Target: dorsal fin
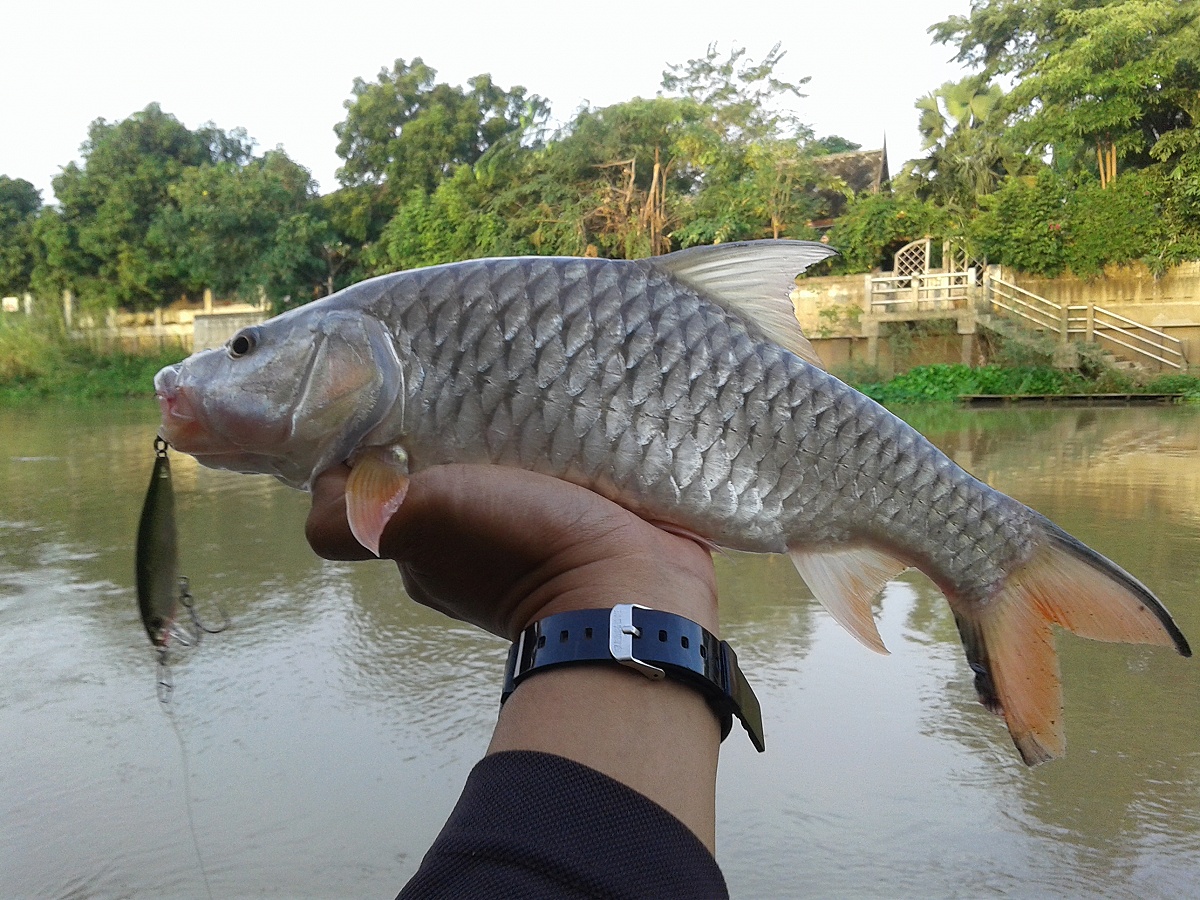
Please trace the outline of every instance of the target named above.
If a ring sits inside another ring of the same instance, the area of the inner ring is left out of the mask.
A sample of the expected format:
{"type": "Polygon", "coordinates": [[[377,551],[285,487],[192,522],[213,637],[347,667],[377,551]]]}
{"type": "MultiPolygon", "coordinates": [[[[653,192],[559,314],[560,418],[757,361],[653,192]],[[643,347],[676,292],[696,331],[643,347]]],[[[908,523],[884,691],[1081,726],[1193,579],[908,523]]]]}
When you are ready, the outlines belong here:
{"type": "Polygon", "coordinates": [[[795,277],[813,264],[836,254],[832,248],[816,242],[784,240],[761,240],[699,246],[642,261],[652,267],[667,273],[713,302],[717,303],[760,332],[762,336],[792,352],[809,363],[823,368],[817,354],[799,326],[790,297],[795,286],[795,277]]]}

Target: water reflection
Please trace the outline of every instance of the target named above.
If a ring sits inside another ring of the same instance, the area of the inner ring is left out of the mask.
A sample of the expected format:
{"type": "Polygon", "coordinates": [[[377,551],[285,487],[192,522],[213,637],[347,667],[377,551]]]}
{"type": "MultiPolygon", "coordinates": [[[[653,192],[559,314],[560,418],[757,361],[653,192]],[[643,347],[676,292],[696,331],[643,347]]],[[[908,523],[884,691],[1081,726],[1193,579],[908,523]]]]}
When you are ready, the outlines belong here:
{"type": "MultiPolygon", "coordinates": [[[[724,746],[720,783],[719,856],[736,896],[1187,896],[1200,881],[1200,667],[1166,652],[1060,638],[1069,748],[1067,759],[1031,771],[1021,765],[1002,725],[977,704],[949,608],[927,579],[913,572],[890,584],[876,610],[889,658],[867,652],[814,604],[786,559],[731,555],[717,559],[725,629],[763,700],[769,751],[761,757],[738,735],[724,746]]],[[[322,563],[302,541],[306,497],[265,479],[207,471],[175,455],[183,564],[201,604],[220,602],[235,625],[177,662],[174,713],[189,752],[192,812],[215,896],[387,896],[415,868],[490,736],[505,646],[407,601],[390,565],[322,563]]],[[[0,410],[0,758],[0,896],[204,896],[188,834],[180,750],[154,697],[153,661],[132,600],[132,535],[152,462],[153,404],[0,410]]],[[[936,443],[986,481],[1034,506],[1139,576],[1162,597],[1193,641],[1200,640],[1200,412],[1192,408],[964,411],[944,408],[914,414],[936,443]]]]}

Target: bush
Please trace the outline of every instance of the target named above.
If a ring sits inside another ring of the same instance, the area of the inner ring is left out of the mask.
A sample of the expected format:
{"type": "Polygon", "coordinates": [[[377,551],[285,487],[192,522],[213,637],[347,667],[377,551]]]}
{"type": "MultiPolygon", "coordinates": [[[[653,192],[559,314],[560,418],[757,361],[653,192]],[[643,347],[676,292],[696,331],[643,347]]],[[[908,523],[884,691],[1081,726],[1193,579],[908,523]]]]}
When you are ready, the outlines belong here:
{"type": "Polygon", "coordinates": [[[917,367],[886,382],[858,385],[859,390],[881,403],[898,404],[953,401],[962,395],[979,394],[1061,394],[1087,391],[1088,382],[1077,375],[1048,367],[1026,367],[1010,368],[987,366],[976,368],[958,364],[954,365],[933,365],[917,367]]]}
{"type": "Polygon", "coordinates": [[[1105,189],[1089,176],[1068,177],[1046,168],[1035,177],[1007,178],[994,194],[979,198],[981,210],[967,229],[973,246],[992,263],[1000,263],[1031,274],[1054,277],[1068,271],[1083,278],[1100,275],[1107,264],[1124,264],[1153,257],[1155,249],[1168,241],[1155,188],[1160,178],[1151,170],[1123,172],[1105,189]]]}
{"type": "Polygon", "coordinates": [[[841,257],[834,260],[834,271],[845,273],[868,272],[879,267],[891,268],[891,254],[907,243],[930,234],[941,235],[947,232],[949,221],[946,213],[931,204],[913,197],[880,193],[861,195],[852,200],[829,233],[830,245],[839,251],[841,257]]]}

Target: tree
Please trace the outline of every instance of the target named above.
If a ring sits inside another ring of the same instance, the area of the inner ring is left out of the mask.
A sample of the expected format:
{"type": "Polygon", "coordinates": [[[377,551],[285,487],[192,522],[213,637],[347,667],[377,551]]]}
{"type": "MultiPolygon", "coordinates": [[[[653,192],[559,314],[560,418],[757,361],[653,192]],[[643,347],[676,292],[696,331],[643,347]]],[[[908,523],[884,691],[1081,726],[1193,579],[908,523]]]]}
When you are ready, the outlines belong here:
{"type": "Polygon", "coordinates": [[[29,290],[35,255],[33,224],[42,205],[40,192],[28,181],[0,175],[0,294],[7,295],[20,293],[29,290]]]}
{"type": "Polygon", "coordinates": [[[196,292],[208,287],[220,295],[254,299],[271,284],[294,286],[292,277],[281,269],[277,232],[287,222],[293,234],[308,236],[309,230],[292,223],[293,217],[305,215],[316,194],[309,171],[292,161],[281,148],[241,162],[226,161],[185,169],[167,191],[172,204],[161,206],[147,235],[148,245],[176,264],[174,275],[189,291],[196,292]]]}
{"type": "Polygon", "coordinates": [[[353,99],[346,101],[347,117],[333,129],[338,138],[337,154],[345,161],[337,176],[345,187],[373,186],[384,189],[385,197],[396,202],[414,188],[431,192],[460,165],[472,165],[492,146],[511,133],[523,133],[543,122],[549,109],[543,100],[518,86],[506,91],[496,85],[487,74],[471,78],[466,88],[436,82],[436,72],[417,57],[410,64],[398,58],[390,71],[382,68],[375,83],[354,79],[353,99]]]}
{"type": "Polygon", "coordinates": [[[669,68],[663,75],[663,92],[688,99],[700,113],[699,125],[681,136],[681,146],[696,174],[693,187],[679,199],[681,225],[671,235],[680,246],[764,237],[811,237],[806,224],[818,206],[815,188],[828,186],[811,163],[811,156],[829,153],[832,148],[857,148],[839,137],[813,141],[813,133],[787,105],[805,96],[801,89],[808,77],[792,83],[778,78],[774,72],[785,54],[777,43],[760,62],[747,59],[745,48],[735,48],[723,57],[714,43],[703,56],[669,68]]]}
{"type": "Polygon", "coordinates": [[[251,145],[243,131],[223,132],[210,125],[193,132],[154,103],[119,123],[94,120],[82,149],[83,165],[69,163],[53,181],[58,208],[41,217],[35,230],[45,255],[35,267],[33,279],[43,287],[72,288],[84,302],[104,307],[123,305],[150,307],[188,289],[169,248],[156,248],[147,238],[156,217],[172,203],[169,190],[188,168],[219,162],[238,163],[249,157],[251,145]]]}
{"type": "Polygon", "coordinates": [[[974,208],[977,197],[991,193],[1006,174],[1018,174],[1025,157],[1012,151],[1005,139],[1006,119],[1001,88],[980,76],[972,76],[957,82],[948,82],[915,102],[920,114],[918,126],[923,138],[923,149],[928,155],[906,164],[906,172],[919,196],[960,212],[974,208]]]}
{"type": "Polygon", "coordinates": [[[1195,128],[1200,118],[1200,0],[1039,0],[1018,3],[1011,0],[983,0],[973,6],[970,17],[954,17],[931,28],[937,41],[959,44],[958,58],[981,68],[983,77],[1004,74],[1016,80],[1008,110],[1015,115],[1015,137],[1036,157],[1046,149],[1071,158],[1075,165],[1089,165],[1105,184],[1115,175],[1120,159],[1140,168],[1151,164],[1154,147],[1174,130],[1195,128]]]}

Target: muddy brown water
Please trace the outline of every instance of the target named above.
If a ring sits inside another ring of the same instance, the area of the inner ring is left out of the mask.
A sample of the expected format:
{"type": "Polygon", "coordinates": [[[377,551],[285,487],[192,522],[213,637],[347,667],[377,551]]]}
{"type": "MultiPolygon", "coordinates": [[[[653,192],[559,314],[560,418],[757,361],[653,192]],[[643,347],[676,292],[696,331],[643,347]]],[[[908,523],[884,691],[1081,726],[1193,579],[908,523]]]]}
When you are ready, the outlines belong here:
{"type": "MultiPolygon", "coordinates": [[[[410,603],[388,564],[333,564],[317,560],[302,539],[306,497],[262,478],[207,471],[175,454],[183,565],[202,607],[219,601],[233,617],[233,627],[177,661],[171,712],[186,748],[186,765],[166,714],[155,699],[153,657],[137,617],[132,584],[132,538],[152,460],[153,403],[0,409],[0,897],[204,897],[205,888],[188,829],[188,805],[214,897],[390,897],[416,867],[486,745],[496,710],[505,645],[410,603]]],[[[1163,651],[1060,638],[1067,711],[1068,757],[1030,771],[1021,764],[1001,724],[977,705],[948,608],[927,580],[913,573],[889,584],[877,611],[888,658],[864,650],[815,605],[785,559],[736,555],[718,560],[725,629],[762,701],[770,750],[760,757],[738,732],[723,747],[719,784],[718,856],[735,897],[1185,897],[1200,894],[1200,663],[1163,651]]],[[[1195,646],[1200,636],[1200,408],[918,410],[913,421],[974,474],[1038,509],[1137,575],[1161,596],[1195,646]]]]}

